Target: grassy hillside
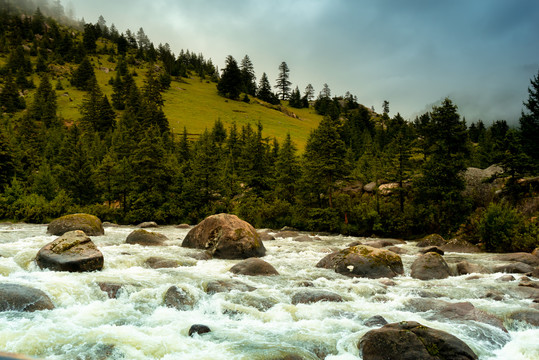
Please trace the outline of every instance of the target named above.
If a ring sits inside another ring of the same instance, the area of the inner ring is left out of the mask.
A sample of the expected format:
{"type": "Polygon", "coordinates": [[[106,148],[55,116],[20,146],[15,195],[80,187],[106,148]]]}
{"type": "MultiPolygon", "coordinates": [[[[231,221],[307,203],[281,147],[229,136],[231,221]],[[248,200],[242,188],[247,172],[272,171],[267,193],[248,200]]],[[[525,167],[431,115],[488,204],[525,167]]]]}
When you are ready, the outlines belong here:
{"type": "MultiPolygon", "coordinates": [[[[311,130],[317,126],[322,118],[311,109],[296,109],[288,107],[285,101],[281,106],[273,106],[263,103],[257,99],[252,98],[250,103],[229,100],[218,95],[215,83],[196,77],[173,79],[170,89],[163,94],[165,102],[164,110],[173,133],[182,133],[185,126],[189,134],[200,134],[207,128],[211,128],[216,120],[220,119],[227,128],[235,122],[239,128],[243,125],[250,123],[255,128],[259,121],[263,126],[263,134],[270,138],[276,137],[281,143],[289,132],[300,151],[304,148],[311,130]]],[[[59,78],[64,89],[57,90],[58,116],[69,122],[74,121],[80,118],[79,109],[86,92],[78,90],[69,83],[70,73],[78,66],[74,64],[66,64],[61,66],[55,65],[51,82],[55,86],[59,78]]],[[[91,56],[97,80],[102,91],[110,98],[113,92],[112,87],[108,82],[115,74],[116,63],[109,62],[106,55],[91,56]]],[[[138,87],[142,86],[147,68],[147,64],[141,64],[137,66],[129,66],[130,71],[134,71],[139,75],[135,77],[138,87]]],[[[25,96],[27,104],[31,104],[35,90],[31,90],[25,96]]],[[[35,84],[39,86],[39,77],[33,73],[32,78],[35,84]]],[[[7,56],[3,55],[0,59],[0,66],[5,65],[7,56]]],[[[33,57],[31,61],[35,64],[37,58],[33,57]]]]}

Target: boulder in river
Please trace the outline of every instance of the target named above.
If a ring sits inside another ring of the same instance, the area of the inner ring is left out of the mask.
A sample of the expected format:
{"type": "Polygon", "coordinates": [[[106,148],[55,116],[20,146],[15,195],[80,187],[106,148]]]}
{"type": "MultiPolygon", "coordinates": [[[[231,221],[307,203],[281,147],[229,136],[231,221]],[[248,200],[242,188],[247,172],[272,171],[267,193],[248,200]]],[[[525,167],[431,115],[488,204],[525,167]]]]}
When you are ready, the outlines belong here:
{"type": "Polygon", "coordinates": [[[437,234],[431,234],[418,241],[417,245],[418,247],[437,246],[441,246],[445,244],[446,240],[441,236],[437,234]]]}
{"type": "Polygon", "coordinates": [[[7,283],[0,283],[0,311],[21,311],[30,312],[42,310],[51,310],[55,308],[51,300],[47,294],[41,290],[22,285],[7,283]]]}
{"type": "Polygon", "coordinates": [[[248,292],[256,290],[256,288],[237,280],[212,280],[207,283],[205,291],[209,294],[213,294],[223,292],[229,292],[234,290],[242,292],[248,292]]]}
{"type": "Polygon", "coordinates": [[[476,273],[487,274],[491,272],[488,269],[481,265],[471,263],[465,260],[463,260],[456,264],[457,271],[458,275],[462,275],[476,273]]]}
{"type": "Polygon", "coordinates": [[[371,278],[392,277],[403,274],[403,265],[400,256],[388,250],[375,248],[363,245],[357,245],[330,254],[319,261],[316,267],[322,268],[333,269],[338,273],[353,277],[364,277],[371,278]]]}
{"type": "Polygon", "coordinates": [[[302,290],[293,295],[292,300],[292,304],[296,305],[297,304],[309,304],[317,302],[325,301],[330,302],[342,302],[343,300],[341,296],[335,293],[325,290],[302,290]]]}
{"type": "Polygon", "coordinates": [[[262,259],[256,258],[248,258],[238,263],[232,267],[229,271],[235,274],[246,275],[251,275],[255,276],[260,275],[279,275],[278,271],[270,264],[262,259]]]}
{"type": "Polygon", "coordinates": [[[531,266],[539,266],[539,256],[536,256],[530,253],[522,252],[516,253],[508,253],[495,255],[495,259],[499,261],[508,262],[519,262],[524,263],[531,266]]]}
{"type": "Polygon", "coordinates": [[[495,273],[499,272],[506,273],[519,273],[524,274],[532,272],[534,269],[533,267],[525,263],[521,262],[512,262],[510,263],[509,263],[497,265],[493,268],[493,272],[495,273]]]}
{"type": "Polygon", "coordinates": [[[539,327],[539,310],[533,309],[522,309],[511,313],[508,317],[508,318],[514,321],[520,321],[525,322],[534,326],[539,327]]]}
{"type": "Polygon", "coordinates": [[[130,233],[126,239],[126,243],[131,244],[137,244],[145,246],[161,246],[169,239],[164,235],[159,233],[153,232],[148,231],[143,229],[137,229],[130,233]]]}
{"type": "Polygon", "coordinates": [[[165,294],[164,298],[164,302],[166,306],[171,308],[175,308],[182,311],[190,310],[195,306],[196,300],[194,296],[184,289],[176,286],[171,286],[165,294]]]}
{"type": "Polygon", "coordinates": [[[411,277],[422,280],[441,279],[447,278],[452,274],[449,267],[441,255],[433,252],[429,252],[418,257],[413,263],[411,267],[411,277]]]}
{"type": "Polygon", "coordinates": [[[380,328],[371,330],[362,337],[358,345],[363,360],[383,360],[387,359],[398,360],[432,360],[436,359],[469,360],[478,359],[477,355],[474,353],[468,345],[456,337],[446,332],[424,326],[419,323],[412,321],[401,321],[403,322],[387,324],[380,328]]]}
{"type": "Polygon", "coordinates": [[[60,236],[67,232],[77,230],[84,231],[85,235],[92,236],[104,235],[104,229],[100,219],[93,215],[87,214],[79,213],[77,214],[66,215],[52,221],[47,228],[47,233],[53,235],[60,236]]]}
{"type": "Polygon", "coordinates": [[[147,222],[143,222],[137,225],[137,227],[142,229],[147,228],[157,228],[158,226],[159,225],[155,222],[153,221],[149,221],[147,222]]]}
{"type": "Polygon", "coordinates": [[[36,257],[36,263],[42,269],[49,269],[55,271],[86,272],[100,270],[103,268],[104,261],[103,254],[86,234],[80,230],[66,232],[60,237],[42,247],[39,251],[36,257]]]}
{"type": "Polygon", "coordinates": [[[202,335],[202,334],[211,332],[211,330],[208,326],[201,324],[195,324],[190,327],[189,332],[188,331],[189,336],[193,336],[195,334],[202,335]]]}
{"type": "Polygon", "coordinates": [[[182,243],[183,247],[204,249],[211,253],[213,257],[217,258],[232,259],[244,259],[252,257],[260,257],[265,255],[266,250],[259,235],[253,226],[234,215],[228,214],[211,215],[189,231],[182,243]]]}

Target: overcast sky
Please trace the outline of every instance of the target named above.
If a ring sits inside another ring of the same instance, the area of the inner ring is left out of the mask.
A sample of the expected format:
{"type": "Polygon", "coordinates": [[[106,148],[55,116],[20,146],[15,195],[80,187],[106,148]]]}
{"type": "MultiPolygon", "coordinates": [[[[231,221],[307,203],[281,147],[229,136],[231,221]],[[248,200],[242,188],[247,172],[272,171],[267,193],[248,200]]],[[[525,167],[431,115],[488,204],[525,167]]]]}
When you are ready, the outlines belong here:
{"type": "Polygon", "coordinates": [[[380,111],[383,100],[389,100],[391,116],[399,112],[407,119],[412,119],[448,96],[458,105],[460,114],[469,122],[481,119],[488,123],[502,118],[514,124],[518,121],[531,79],[539,71],[539,1],[533,0],[196,0],[62,0],[64,6],[73,8],[76,18],[95,23],[102,14],[110,27],[113,23],[121,33],[128,29],[136,33],[141,26],[155,45],[168,43],[177,55],[184,48],[210,58],[221,70],[227,55],[232,55],[239,63],[246,53],[253,62],[258,80],[264,71],[274,84],[280,63],[285,60],[290,70],[290,80],[303,91],[310,82],[318,93],[326,82],[334,95],[343,95],[347,90],[357,96],[360,103],[380,111]]]}

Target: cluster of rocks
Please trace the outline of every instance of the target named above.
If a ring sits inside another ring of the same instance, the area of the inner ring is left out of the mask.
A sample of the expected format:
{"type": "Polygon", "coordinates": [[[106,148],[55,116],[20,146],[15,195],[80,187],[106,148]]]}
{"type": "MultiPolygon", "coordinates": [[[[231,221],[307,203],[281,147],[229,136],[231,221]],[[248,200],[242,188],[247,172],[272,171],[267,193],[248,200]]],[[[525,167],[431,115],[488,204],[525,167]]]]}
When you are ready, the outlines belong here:
{"type": "MultiPolygon", "coordinates": [[[[207,218],[189,231],[182,243],[183,247],[203,250],[196,257],[204,260],[214,258],[241,260],[229,269],[232,274],[251,276],[278,276],[279,272],[270,264],[260,258],[266,254],[263,239],[269,241],[278,238],[289,238],[294,241],[319,241],[316,236],[304,235],[291,228],[284,229],[272,235],[267,231],[257,232],[250,224],[231,214],[218,214],[207,218]]],[[[357,345],[364,360],[371,360],[387,358],[418,359],[449,358],[454,359],[478,359],[472,350],[464,343],[450,334],[411,321],[389,324],[381,317],[368,320],[367,326],[379,326],[364,335],[357,345]]],[[[103,225],[97,217],[85,214],[74,214],[57,219],[49,224],[47,231],[59,237],[41,248],[36,256],[35,262],[40,268],[58,271],[81,272],[102,270],[104,263],[103,255],[89,237],[104,235],[103,225]]],[[[456,239],[447,241],[438,235],[431,235],[418,242],[418,256],[409,269],[411,277],[422,280],[442,279],[457,275],[497,272],[523,273],[538,278],[539,260],[537,254],[520,253],[495,255],[497,261],[503,262],[492,269],[465,261],[458,262],[452,269],[443,258],[446,251],[477,252],[477,247],[456,239]]],[[[394,281],[389,279],[404,274],[404,267],[399,253],[405,252],[399,247],[404,241],[393,239],[372,239],[362,242],[354,242],[347,247],[329,254],[317,263],[316,267],[329,269],[348,277],[382,278],[388,286],[394,281]]],[[[430,298],[417,298],[404,305],[416,312],[429,311],[439,318],[477,321],[507,331],[500,319],[474,307],[471,303],[452,303],[430,298]]],[[[53,309],[54,304],[44,291],[17,284],[0,284],[0,311],[33,311],[53,309]]],[[[304,283],[291,297],[292,305],[309,304],[322,301],[333,302],[345,301],[341,295],[324,290],[312,288],[312,284],[304,283]]],[[[145,229],[158,227],[155,222],[141,223],[126,239],[126,243],[143,246],[164,246],[168,240],[167,236],[145,229]]],[[[184,311],[196,307],[196,296],[187,288],[180,286],[171,286],[164,295],[164,305],[184,311]]],[[[236,279],[212,280],[204,284],[204,291],[208,294],[236,291],[245,294],[255,291],[255,287],[236,279]]],[[[527,322],[539,326],[539,310],[531,309],[513,314],[510,320],[527,322]]],[[[175,267],[182,265],[179,260],[151,257],[145,262],[149,267],[157,269],[175,267]]],[[[252,294],[246,301],[261,311],[265,311],[277,303],[252,294]]],[[[123,284],[111,283],[98,283],[99,287],[110,298],[116,298],[123,284]]],[[[538,299],[539,283],[525,276],[519,285],[530,290],[538,299]]],[[[198,336],[212,331],[207,325],[195,324],[189,329],[188,336],[198,336]]],[[[503,296],[493,293],[490,297],[503,296]]],[[[189,228],[188,224],[180,228],[189,228]]]]}

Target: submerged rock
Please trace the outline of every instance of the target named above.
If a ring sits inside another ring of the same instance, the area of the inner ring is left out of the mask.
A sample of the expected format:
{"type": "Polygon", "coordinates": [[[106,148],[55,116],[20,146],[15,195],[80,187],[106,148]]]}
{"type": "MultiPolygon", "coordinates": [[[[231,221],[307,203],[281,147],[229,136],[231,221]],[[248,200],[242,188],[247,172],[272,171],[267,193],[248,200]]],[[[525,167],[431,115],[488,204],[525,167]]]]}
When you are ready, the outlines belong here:
{"type": "Polygon", "coordinates": [[[242,292],[247,292],[256,290],[256,288],[237,280],[212,280],[207,283],[205,288],[206,293],[211,294],[223,292],[229,292],[235,290],[242,292]]]}
{"type": "Polygon", "coordinates": [[[508,261],[524,263],[533,267],[535,266],[539,266],[539,256],[528,253],[522,252],[517,253],[513,253],[499,254],[494,257],[496,260],[501,261],[508,262],[508,261]]]}
{"type": "Polygon", "coordinates": [[[60,236],[70,231],[79,230],[83,231],[87,236],[95,236],[104,235],[104,229],[100,219],[93,215],[80,213],[78,214],[65,215],[52,221],[47,228],[47,233],[53,235],[60,236]]]}
{"type": "Polygon", "coordinates": [[[235,274],[256,276],[259,275],[265,276],[270,275],[279,275],[278,271],[270,264],[262,259],[256,258],[249,258],[242,261],[233,266],[229,271],[235,274]]]}
{"type": "Polygon", "coordinates": [[[130,233],[126,239],[126,243],[131,244],[137,244],[145,246],[161,246],[169,239],[164,235],[159,233],[153,232],[148,231],[143,229],[137,229],[130,233]]]}
{"type": "Polygon", "coordinates": [[[480,248],[476,245],[472,244],[464,239],[454,238],[439,247],[446,252],[450,252],[471,253],[476,253],[481,252],[480,248]]]}
{"type": "Polygon", "coordinates": [[[153,221],[148,221],[150,222],[143,222],[137,225],[138,228],[157,228],[158,226],[158,224],[157,223],[153,221]]]}
{"type": "Polygon", "coordinates": [[[370,327],[378,327],[386,325],[388,323],[385,318],[380,315],[376,315],[372,317],[371,317],[363,322],[363,325],[370,327]]]}
{"type": "Polygon", "coordinates": [[[149,257],[145,262],[146,265],[153,269],[168,268],[174,268],[180,266],[179,262],[175,260],[171,259],[168,259],[160,257],[149,257]]]}
{"type": "Polygon", "coordinates": [[[472,351],[468,345],[456,337],[446,332],[424,326],[419,323],[412,321],[402,321],[404,322],[388,324],[378,329],[371,330],[362,337],[358,345],[359,350],[363,360],[384,360],[388,359],[397,360],[433,360],[437,359],[468,360],[478,359],[477,355],[472,351]]]}
{"type": "Polygon", "coordinates": [[[100,270],[103,268],[104,261],[103,254],[85,233],[80,230],[68,232],[41,248],[36,257],[36,263],[42,269],[49,269],[55,271],[86,272],[100,270]]]}
{"type": "Polygon", "coordinates": [[[456,264],[457,271],[458,275],[462,275],[475,273],[486,274],[491,273],[488,269],[481,265],[470,263],[467,261],[463,260],[456,264]]]}
{"type": "Polygon", "coordinates": [[[105,292],[110,299],[116,299],[118,294],[118,293],[123,286],[122,284],[103,282],[101,282],[97,284],[100,287],[101,291],[105,292]]]}
{"type": "Polygon", "coordinates": [[[493,268],[493,272],[498,273],[496,272],[509,273],[516,273],[525,274],[533,271],[534,269],[533,267],[525,263],[519,262],[513,262],[511,263],[510,263],[498,265],[493,268]]]}
{"type": "Polygon", "coordinates": [[[211,330],[208,326],[201,324],[195,324],[191,326],[189,330],[189,336],[193,336],[195,334],[201,335],[202,334],[211,332],[211,330]]]}
{"type": "Polygon", "coordinates": [[[318,262],[317,267],[322,268],[333,269],[338,273],[353,277],[366,277],[371,278],[392,277],[403,274],[404,270],[400,256],[388,250],[375,248],[363,245],[357,245],[333,253],[328,255],[318,262]]]}
{"type": "Polygon", "coordinates": [[[411,267],[411,277],[422,280],[441,279],[447,278],[452,274],[449,267],[441,255],[433,252],[430,252],[425,254],[418,257],[414,262],[411,267]]]}
{"type": "Polygon", "coordinates": [[[431,246],[423,248],[419,251],[420,253],[425,254],[429,252],[433,252],[443,256],[445,252],[443,250],[436,246],[431,246]]]}
{"type": "Polygon", "coordinates": [[[26,286],[8,283],[0,283],[0,311],[20,311],[31,312],[43,310],[51,310],[55,308],[49,296],[43,291],[26,286]]]}
{"type": "Polygon", "coordinates": [[[332,302],[342,302],[343,300],[341,296],[335,293],[329,291],[323,290],[303,290],[293,295],[292,300],[292,304],[296,305],[297,304],[309,304],[317,302],[325,301],[332,302]]]}
{"type": "Polygon", "coordinates": [[[533,309],[524,309],[513,312],[508,317],[508,318],[514,321],[520,321],[539,327],[539,310],[533,309]]]}
{"type": "Polygon", "coordinates": [[[219,214],[208,217],[199,224],[189,231],[182,244],[183,247],[205,249],[215,258],[234,259],[245,259],[251,257],[260,257],[265,255],[266,250],[256,230],[248,223],[238,218],[237,216],[228,214],[219,214]]]}
{"type": "Polygon", "coordinates": [[[181,311],[191,310],[194,306],[196,302],[196,298],[184,289],[176,286],[171,286],[165,294],[164,298],[164,302],[166,306],[171,308],[175,308],[181,311]]]}
{"type": "Polygon", "coordinates": [[[422,239],[416,244],[418,247],[437,246],[441,246],[445,244],[446,243],[445,239],[441,236],[437,234],[432,234],[427,236],[422,239]]]}

